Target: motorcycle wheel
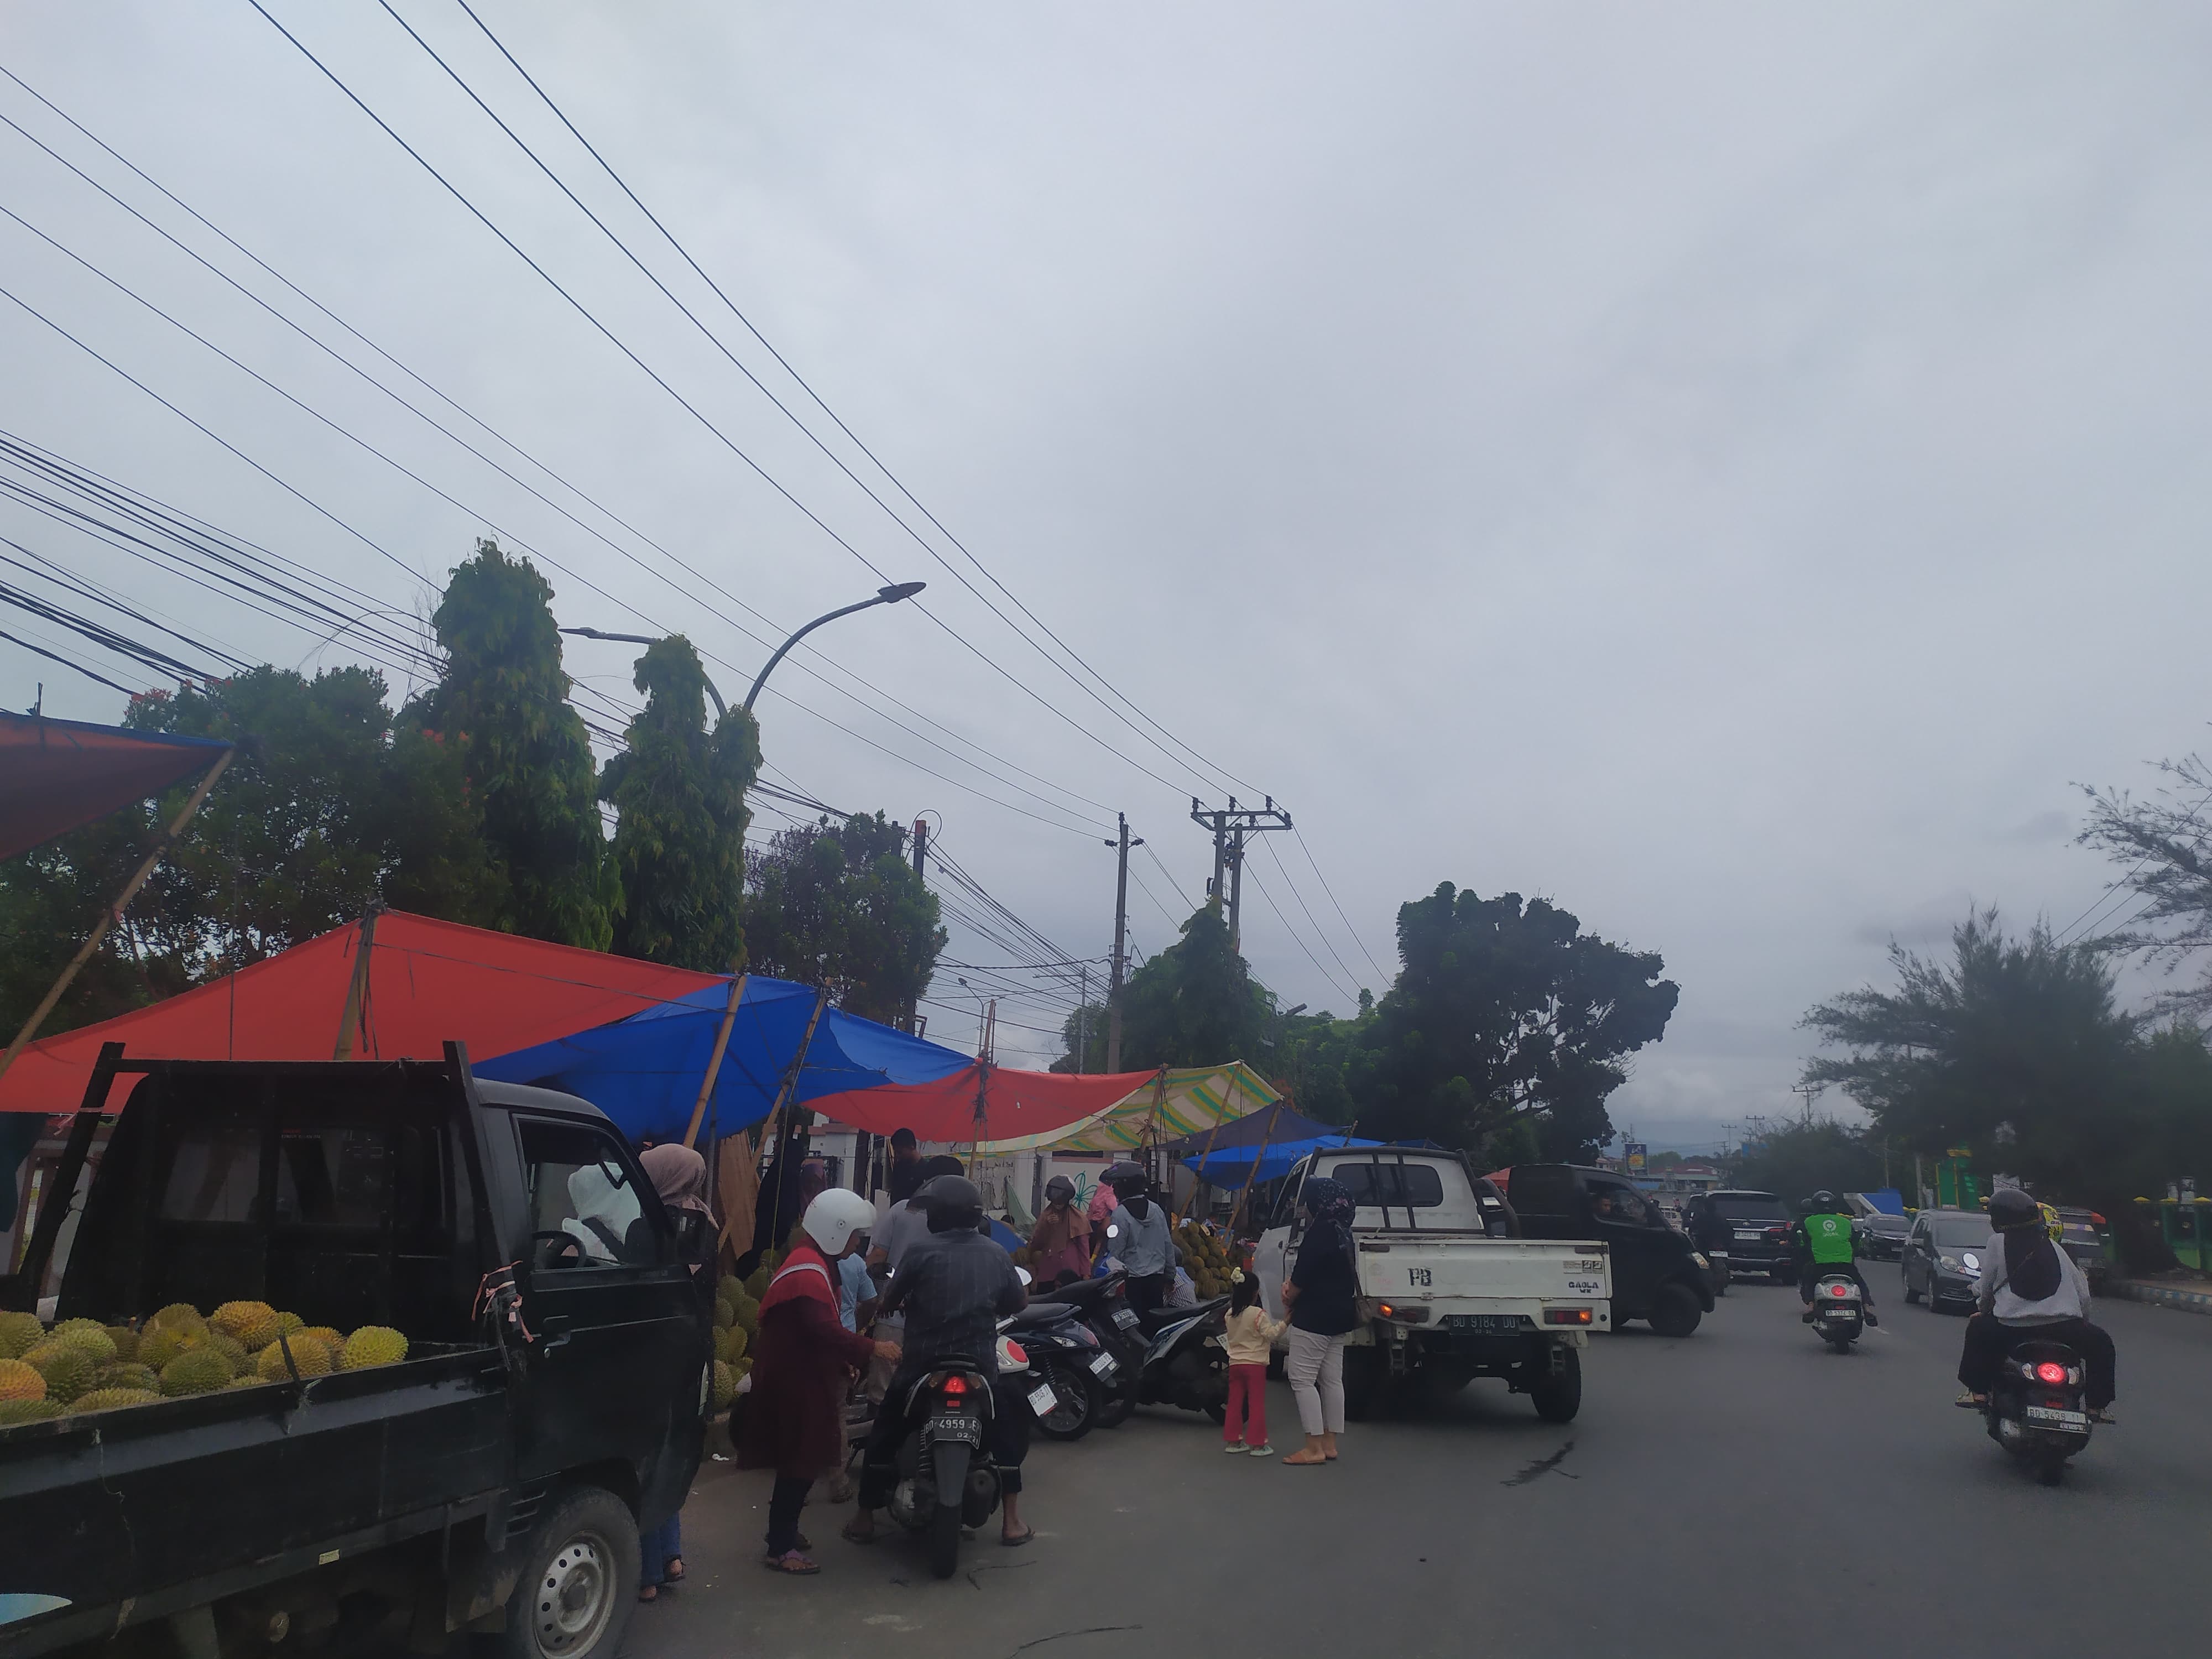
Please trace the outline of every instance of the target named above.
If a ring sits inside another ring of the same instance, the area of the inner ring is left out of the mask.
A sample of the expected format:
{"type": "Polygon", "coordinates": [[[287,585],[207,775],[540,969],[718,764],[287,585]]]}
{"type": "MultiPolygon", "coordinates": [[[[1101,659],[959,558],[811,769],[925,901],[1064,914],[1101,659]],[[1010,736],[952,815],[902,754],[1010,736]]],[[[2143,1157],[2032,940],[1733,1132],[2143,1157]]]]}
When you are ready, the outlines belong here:
{"type": "Polygon", "coordinates": [[[1839,1333],[1826,1334],[1826,1339],[1834,1352],[1839,1354],[1848,1353],[1853,1339],[1839,1333]]]}
{"type": "Polygon", "coordinates": [[[2039,1480],[2044,1486],[2057,1486],[2062,1483],[2066,1463],[2065,1454],[2054,1450],[2043,1452],[2038,1462],[2036,1473],[2039,1480]]]}
{"type": "Polygon", "coordinates": [[[950,1578],[957,1570],[961,1535],[961,1515],[958,1506],[939,1503],[934,1510],[928,1528],[928,1553],[933,1576],[940,1580],[950,1578]]]}
{"type": "Polygon", "coordinates": [[[1100,1392],[1096,1378],[1085,1370],[1055,1364],[1042,1367],[1042,1377],[1052,1387],[1059,1403],[1053,1413],[1036,1419],[1036,1429],[1048,1439],[1066,1442],[1077,1440],[1085,1436],[1097,1423],[1101,1408],[1100,1392]]]}

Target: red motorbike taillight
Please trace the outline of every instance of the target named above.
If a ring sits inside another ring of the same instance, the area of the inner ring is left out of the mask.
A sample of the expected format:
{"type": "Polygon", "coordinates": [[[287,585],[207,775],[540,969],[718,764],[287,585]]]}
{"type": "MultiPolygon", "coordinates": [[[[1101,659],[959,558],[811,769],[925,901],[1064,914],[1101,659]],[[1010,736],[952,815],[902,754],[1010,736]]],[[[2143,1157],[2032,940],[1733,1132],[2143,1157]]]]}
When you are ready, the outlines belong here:
{"type": "Polygon", "coordinates": [[[1849,1287],[1839,1284],[1831,1287],[1830,1292],[1832,1297],[1842,1298],[1847,1297],[1849,1293],[1849,1287]]]}
{"type": "Polygon", "coordinates": [[[2046,1384],[2056,1386],[2066,1382],[2068,1375],[2065,1367],[2057,1363],[2046,1361],[2037,1365],[2036,1373],[2038,1379],[2046,1384]]]}
{"type": "MultiPolygon", "coordinates": [[[[1008,1338],[1003,1344],[1003,1352],[1008,1360],[1017,1365],[1024,1365],[1028,1363],[1026,1352],[1021,1345],[1008,1338]]],[[[948,1382],[946,1393],[964,1392],[964,1379],[954,1378],[948,1382]],[[961,1385],[957,1389],[951,1385],[956,1382],[961,1385]]]]}
{"type": "Polygon", "coordinates": [[[967,1380],[958,1374],[946,1377],[942,1385],[942,1393],[947,1396],[963,1396],[968,1388],[967,1380]]]}

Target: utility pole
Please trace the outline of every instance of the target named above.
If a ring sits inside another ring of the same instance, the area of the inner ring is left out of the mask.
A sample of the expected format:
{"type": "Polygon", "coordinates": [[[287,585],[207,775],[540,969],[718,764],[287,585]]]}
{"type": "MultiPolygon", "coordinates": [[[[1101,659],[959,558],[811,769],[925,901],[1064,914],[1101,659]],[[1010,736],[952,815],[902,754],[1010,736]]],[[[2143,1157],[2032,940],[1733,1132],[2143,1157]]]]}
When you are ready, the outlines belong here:
{"type": "Polygon", "coordinates": [[[1141,838],[1132,839],[1125,814],[1118,813],[1118,840],[1104,843],[1117,848],[1117,887],[1109,983],[1107,1073],[1119,1072],[1122,1030],[1121,989],[1126,977],[1127,890],[1130,848],[1145,844],[1141,838]]]}
{"type": "Polygon", "coordinates": [[[1190,816],[1194,822],[1212,830],[1215,844],[1215,871],[1208,890],[1209,896],[1225,900],[1231,951],[1241,951],[1241,874],[1248,835],[1293,828],[1289,813],[1273,806],[1271,794],[1262,809],[1239,809],[1235,797],[1230,796],[1226,810],[1205,811],[1197,797],[1193,799],[1190,816]],[[1222,888],[1225,876],[1228,884],[1225,896],[1222,888]]]}
{"type": "MultiPolygon", "coordinates": [[[[927,818],[918,816],[912,824],[912,866],[918,884],[926,887],[926,860],[929,834],[927,818]]],[[[909,999],[906,1012],[905,1029],[911,1033],[919,1034],[918,999],[909,999]]]]}
{"type": "Polygon", "coordinates": [[[1079,1000],[1078,1028],[1074,1070],[1077,1075],[1085,1074],[1087,1054],[1088,1015],[1088,967],[1086,963],[1080,967],[1080,988],[1079,1000]]]}

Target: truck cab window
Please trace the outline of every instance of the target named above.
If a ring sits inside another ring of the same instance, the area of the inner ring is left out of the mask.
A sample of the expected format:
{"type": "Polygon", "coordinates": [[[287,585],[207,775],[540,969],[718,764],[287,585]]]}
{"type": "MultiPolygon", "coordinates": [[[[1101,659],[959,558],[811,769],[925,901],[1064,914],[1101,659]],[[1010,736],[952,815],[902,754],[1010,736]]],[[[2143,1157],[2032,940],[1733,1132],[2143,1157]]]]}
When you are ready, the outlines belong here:
{"type": "Polygon", "coordinates": [[[532,1261],[539,1269],[591,1269],[653,1263],[660,1258],[659,1240],[645,1218],[637,1182],[623,1147],[611,1134],[585,1127],[523,1120],[520,1127],[532,1234],[532,1261]]]}
{"type": "Polygon", "coordinates": [[[201,1115],[188,1121],[169,1143],[169,1163],[159,1214],[167,1221],[252,1224],[260,1219],[257,1212],[260,1184],[263,1118],[258,1110],[244,1109],[201,1115]]]}

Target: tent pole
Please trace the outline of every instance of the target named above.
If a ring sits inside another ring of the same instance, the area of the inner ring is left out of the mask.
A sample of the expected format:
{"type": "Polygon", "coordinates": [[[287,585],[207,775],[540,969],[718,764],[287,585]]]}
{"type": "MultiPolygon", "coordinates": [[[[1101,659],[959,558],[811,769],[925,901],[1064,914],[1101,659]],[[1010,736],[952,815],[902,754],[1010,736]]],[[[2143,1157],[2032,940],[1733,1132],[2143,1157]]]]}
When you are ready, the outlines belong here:
{"type": "Polygon", "coordinates": [[[785,1241],[775,1235],[780,1215],[780,1200],[788,1160],[786,1133],[783,1125],[787,1103],[796,1088],[821,1015],[830,996],[827,987],[819,988],[805,1030],[781,1083],[778,1094],[767,1121],[769,1142],[775,1147],[774,1185],[769,1195],[770,1250],[782,1250],[785,1241]]]}
{"type": "Polygon", "coordinates": [[[1267,1134],[1255,1150],[1253,1162],[1243,1187],[1240,1191],[1237,1205],[1231,1211],[1231,1227],[1233,1235],[1237,1218],[1243,1212],[1256,1176],[1258,1167],[1266,1147],[1272,1142],[1272,1137],[1278,1122],[1283,1102],[1279,1097],[1270,1111],[1267,1134]]]}
{"type": "Polygon", "coordinates": [[[356,959],[350,975],[332,1056],[334,1060],[349,1060],[368,995],[374,931],[381,907],[373,904],[365,908],[361,921],[356,959]]]}
{"type": "Polygon", "coordinates": [[[682,1144],[696,1150],[696,1139],[708,1099],[715,1085],[749,975],[733,971],[726,1005],[682,1144]]]}
{"type": "Polygon", "coordinates": [[[148,879],[162,856],[185,829],[238,750],[234,747],[225,750],[202,779],[175,819],[169,825],[114,901],[104,910],[88,937],[27,1018],[0,1060],[0,1077],[4,1075],[39,1030],[81,969],[94,953],[107,933],[148,879]]]}

